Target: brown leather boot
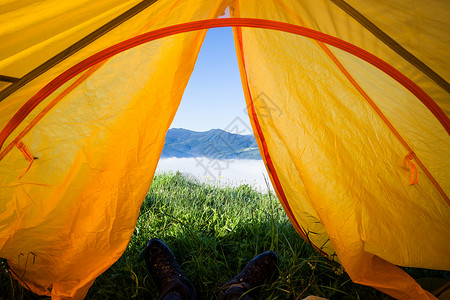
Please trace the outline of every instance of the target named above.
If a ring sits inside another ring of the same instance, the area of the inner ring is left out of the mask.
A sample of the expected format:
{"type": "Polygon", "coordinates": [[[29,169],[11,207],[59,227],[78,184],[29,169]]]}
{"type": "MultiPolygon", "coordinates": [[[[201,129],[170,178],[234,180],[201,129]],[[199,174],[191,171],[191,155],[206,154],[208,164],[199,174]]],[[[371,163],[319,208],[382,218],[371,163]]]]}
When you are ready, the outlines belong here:
{"type": "Polygon", "coordinates": [[[146,248],[143,253],[144,260],[146,261],[147,268],[150,273],[153,274],[159,286],[161,291],[159,299],[163,299],[167,297],[167,299],[189,299],[187,300],[197,299],[197,292],[191,281],[183,274],[179,265],[176,260],[175,256],[168,246],[161,240],[153,237],[148,243],[146,248]]]}
{"type": "Polygon", "coordinates": [[[242,269],[240,273],[221,287],[219,294],[219,299],[229,300],[234,299],[251,299],[249,291],[259,286],[272,279],[275,279],[278,274],[278,258],[275,252],[271,251],[267,251],[258,255],[254,258],[242,269]]]}

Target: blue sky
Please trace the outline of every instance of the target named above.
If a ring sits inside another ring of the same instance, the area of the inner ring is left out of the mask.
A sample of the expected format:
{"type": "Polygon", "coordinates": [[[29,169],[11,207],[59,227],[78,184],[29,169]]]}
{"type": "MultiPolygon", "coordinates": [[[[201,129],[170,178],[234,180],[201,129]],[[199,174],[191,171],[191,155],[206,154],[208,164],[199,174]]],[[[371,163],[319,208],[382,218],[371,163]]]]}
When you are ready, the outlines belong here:
{"type": "MultiPolygon", "coordinates": [[[[183,96],[181,103],[171,127],[174,128],[184,128],[197,131],[206,131],[210,129],[217,128],[236,133],[236,127],[240,127],[240,134],[246,127],[241,123],[243,122],[250,128],[248,117],[244,112],[245,108],[245,103],[233,39],[232,28],[215,28],[208,31],[198,57],[195,67],[183,96]]],[[[249,133],[247,129],[245,134],[249,133]]]]}

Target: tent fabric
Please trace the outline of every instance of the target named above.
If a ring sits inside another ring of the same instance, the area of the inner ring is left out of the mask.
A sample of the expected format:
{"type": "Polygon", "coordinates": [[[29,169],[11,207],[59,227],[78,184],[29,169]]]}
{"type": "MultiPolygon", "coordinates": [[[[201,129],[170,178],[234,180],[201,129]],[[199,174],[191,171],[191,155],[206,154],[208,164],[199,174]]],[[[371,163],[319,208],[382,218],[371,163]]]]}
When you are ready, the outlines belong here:
{"type": "MultiPolygon", "coordinates": [[[[205,31],[198,31],[165,38],[122,53],[91,68],[65,84],[36,107],[5,142],[5,147],[56,98],[62,97],[21,140],[35,159],[28,171],[19,179],[30,163],[15,146],[2,160],[0,172],[1,184],[1,213],[0,256],[6,258],[12,268],[36,293],[50,295],[54,298],[83,298],[93,281],[120,257],[125,249],[133,231],[141,204],[147,192],[163,147],[165,134],[173,118],[195,62],[205,31]]],[[[66,69],[103,49],[140,33],[197,19],[216,18],[223,9],[218,7],[221,3],[198,1],[161,1],[151,5],[152,9],[144,11],[62,62],[1,102],[2,129],[20,107],[47,83],[66,69]]],[[[34,15],[37,11],[24,5],[25,11],[34,15]]],[[[79,7],[89,5],[80,0],[79,7]]],[[[60,8],[56,6],[54,14],[58,15],[60,8]]],[[[9,74],[6,67],[1,74],[9,74]]],[[[115,3],[111,3],[111,10],[115,9],[115,3]]],[[[103,12],[105,8],[101,7],[97,13],[103,12]]],[[[36,29],[26,28],[37,33],[36,29]]],[[[62,47],[71,45],[71,41],[62,47]]]]}
{"type": "MultiPolygon", "coordinates": [[[[176,112],[206,32],[196,21],[215,19],[229,6],[232,19],[253,18],[256,24],[234,28],[236,48],[249,115],[260,150],[281,203],[297,231],[325,255],[340,262],[355,282],[372,286],[399,299],[419,299],[434,298],[395,265],[450,270],[450,215],[449,130],[450,99],[448,86],[449,72],[449,5],[442,1],[379,1],[375,4],[362,1],[317,0],[217,1],[113,1],[94,3],[79,0],[68,3],[48,1],[0,1],[0,37],[5,43],[0,44],[0,75],[22,78],[22,86],[13,92],[15,83],[0,83],[0,157],[0,257],[6,258],[14,271],[33,291],[56,299],[83,298],[95,279],[121,256],[132,234],[141,204],[149,187],[164,144],[164,137],[176,112]],[[101,55],[106,48],[119,49],[131,38],[165,29],[173,25],[183,26],[178,33],[130,47],[107,57],[101,55]],[[90,42],[36,73],[38,67],[100,28],[107,28],[90,42]],[[279,30],[263,28],[270,21],[318,32],[323,41],[279,30]],[[352,46],[353,53],[326,42],[332,38],[352,46]],[[366,51],[383,63],[380,67],[358,56],[366,51]],[[32,105],[28,101],[41,94],[41,101],[32,105]]],[[[208,26],[225,26],[224,22],[210,22],[208,26]]]]}
{"type": "MultiPolygon", "coordinates": [[[[440,261],[450,253],[448,238],[449,212],[448,205],[429,178],[420,174],[420,184],[409,186],[410,171],[404,159],[412,150],[448,193],[449,174],[444,163],[438,158],[448,152],[448,133],[420,102],[387,75],[352,55],[309,39],[282,33],[250,28],[239,28],[235,30],[239,44],[241,69],[247,85],[247,104],[255,109],[254,130],[259,126],[273,165],[273,170],[279,178],[285,197],[278,192],[279,199],[285,199],[300,227],[320,234],[308,234],[314,245],[332,247],[353,281],[371,285],[398,298],[406,298],[410,290],[417,289],[417,284],[393,264],[429,268],[449,268],[449,261],[440,261]],[[406,143],[407,148],[376,113],[366,97],[376,105],[406,143]],[[436,264],[423,259],[423,253],[435,253],[436,264]],[[430,243],[423,236],[430,232],[436,233],[435,243],[430,243]],[[393,227],[402,229],[393,235],[393,227]],[[423,234],[413,234],[419,227],[423,234]],[[386,282],[392,282],[392,288],[386,287],[386,282]],[[434,132],[423,136],[432,127],[434,132]],[[392,289],[404,288],[404,293],[392,289]],[[351,84],[349,75],[357,82],[351,84]],[[331,245],[325,244],[328,235],[331,245]],[[365,98],[357,86],[365,92],[365,98]],[[435,209],[436,214],[428,214],[435,209]]],[[[257,17],[301,25],[331,34],[330,23],[338,23],[354,36],[359,38],[358,42],[339,32],[333,35],[360,46],[401,70],[408,69],[396,53],[373,38],[358,32],[365,30],[354,19],[340,20],[342,13],[339,7],[328,1],[283,1],[273,1],[273,7],[242,1],[234,11],[238,17],[257,17]],[[314,15],[314,22],[312,27],[308,21],[309,15],[314,15]],[[280,5],[285,8],[284,13],[279,10],[280,5]]]]}

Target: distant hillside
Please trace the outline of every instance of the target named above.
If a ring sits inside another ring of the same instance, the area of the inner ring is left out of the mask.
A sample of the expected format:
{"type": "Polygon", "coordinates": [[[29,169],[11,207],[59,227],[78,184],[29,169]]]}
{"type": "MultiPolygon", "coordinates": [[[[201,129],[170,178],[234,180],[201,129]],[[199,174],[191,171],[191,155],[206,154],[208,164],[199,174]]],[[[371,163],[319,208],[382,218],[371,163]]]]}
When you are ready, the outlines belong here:
{"type": "Polygon", "coordinates": [[[178,157],[176,158],[199,157],[206,157],[216,159],[261,159],[256,141],[253,135],[242,135],[234,134],[218,129],[214,129],[204,132],[198,132],[177,128],[169,129],[166,136],[165,145],[162,153],[161,158],[178,157]]]}

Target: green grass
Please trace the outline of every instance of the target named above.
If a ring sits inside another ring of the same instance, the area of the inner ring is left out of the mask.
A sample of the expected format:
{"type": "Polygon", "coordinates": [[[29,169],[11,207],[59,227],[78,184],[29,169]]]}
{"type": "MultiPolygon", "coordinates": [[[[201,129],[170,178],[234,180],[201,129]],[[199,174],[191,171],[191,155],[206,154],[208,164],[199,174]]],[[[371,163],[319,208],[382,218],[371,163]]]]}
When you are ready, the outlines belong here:
{"type": "MultiPolygon", "coordinates": [[[[152,277],[147,271],[142,256],[142,251],[150,238],[157,237],[162,239],[170,246],[183,270],[196,286],[202,299],[216,299],[216,294],[219,286],[234,276],[256,255],[267,250],[273,250],[278,254],[280,261],[280,275],[276,280],[257,289],[257,299],[301,299],[309,295],[316,295],[331,299],[382,299],[383,295],[374,289],[352,283],[348,275],[336,264],[322,257],[302,240],[295,231],[273,193],[259,193],[247,185],[221,188],[195,182],[180,174],[167,173],[155,176],[148,194],[142,206],[135,230],[127,249],[121,258],[95,281],[88,294],[86,299],[158,299],[158,288],[152,277]]],[[[39,299],[16,284],[2,266],[0,274],[2,295],[6,295],[4,299],[39,299]]],[[[419,277],[424,273],[414,269],[415,275],[419,277]]]]}

